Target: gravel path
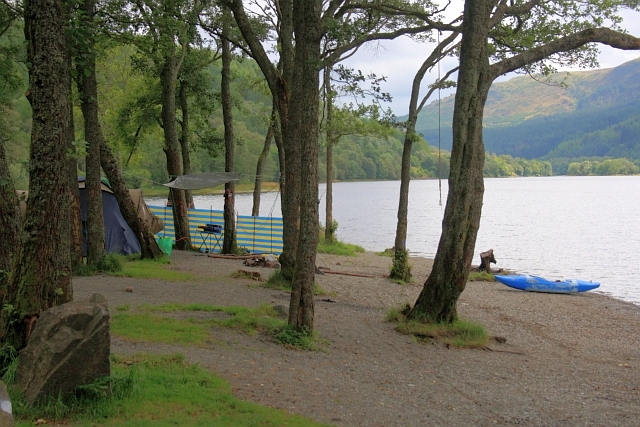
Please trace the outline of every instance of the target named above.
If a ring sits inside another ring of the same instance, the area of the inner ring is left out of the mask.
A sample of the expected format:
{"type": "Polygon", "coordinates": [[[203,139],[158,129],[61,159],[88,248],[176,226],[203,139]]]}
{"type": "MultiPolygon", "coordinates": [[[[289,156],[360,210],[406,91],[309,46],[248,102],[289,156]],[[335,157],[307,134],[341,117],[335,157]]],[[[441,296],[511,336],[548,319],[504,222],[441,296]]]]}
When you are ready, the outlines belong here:
{"type": "MultiPolygon", "coordinates": [[[[324,351],[310,352],[289,350],[267,341],[222,329],[212,329],[210,344],[203,348],[133,342],[112,338],[112,352],[125,355],[139,352],[182,353],[190,360],[228,379],[238,397],[283,409],[337,426],[514,425],[537,426],[639,426],[640,420],[640,307],[597,294],[560,295],[520,292],[493,282],[469,282],[459,302],[459,316],[483,324],[492,336],[506,337],[504,345],[493,341],[486,350],[455,349],[436,344],[418,344],[383,321],[387,309],[414,302],[431,267],[431,260],[411,258],[416,284],[400,285],[381,277],[389,272],[390,258],[368,253],[353,257],[319,255],[317,265],[336,271],[378,276],[374,278],[328,274],[316,276],[316,281],[331,297],[316,297],[316,330],[328,343],[324,351]]],[[[288,305],[288,293],[258,287],[254,281],[229,277],[237,269],[258,271],[265,278],[272,269],[243,267],[241,261],[216,259],[195,253],[173,252],[171,268],[196,274],[200,279],[186,283],[106,277],[74,278],[75,299],[85,299],[97,291],[107,296],[111,307],[172,302],[255,306],[261,303],[288,305]],[[123,291],[129,286],[135,288],[133,293],[123,291]]]]}

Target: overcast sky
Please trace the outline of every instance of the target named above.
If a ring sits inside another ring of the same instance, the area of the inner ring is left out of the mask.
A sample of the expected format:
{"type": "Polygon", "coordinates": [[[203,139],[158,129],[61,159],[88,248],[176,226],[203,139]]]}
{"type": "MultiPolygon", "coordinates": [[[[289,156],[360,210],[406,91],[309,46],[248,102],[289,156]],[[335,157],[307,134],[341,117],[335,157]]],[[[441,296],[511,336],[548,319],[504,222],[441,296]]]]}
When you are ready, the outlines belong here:
{"type": "MultiPolygon", "coordinates": [[[[417,70],[429,54],[433,45],[416,43],[408,38],[404,37],[391,41],[366,45],[353,57],[345,61],[345,65],[360,70],[366,74],[372,72],[379,76],[387,76],[387,82],[383,84],[382,89],[393,96],[393,101],[389,106],[398,117],[407,114],[412,81],[417,70]]],[[[604,46],[600,46],[601,52],[599,58],[600,68],[611,68],[640,57],[640,51],[623,51],[604,46]]],[[[634,12],[625,12],[621,14],[625,19],[622,25],[634,36],[640,37],[640,13],[634,12]]],[[[437,68],[431,73],[426,75],[423,81],[422,97],[427,90],[427,86],[437,79],[437,68]]],[[[457,64],[455,59],[446,59],[441,65],[441,74],[445,75],[446,71],[457,64]]],[[[442,91],[442,97],[452,94],[454,90],[442,91]]],[[[506,80],[515,76],[514,74],[501,78],[496,81],[506,80]]],[[[428,103],[437,99],[437,94],[434,94],[428,103]]]]}

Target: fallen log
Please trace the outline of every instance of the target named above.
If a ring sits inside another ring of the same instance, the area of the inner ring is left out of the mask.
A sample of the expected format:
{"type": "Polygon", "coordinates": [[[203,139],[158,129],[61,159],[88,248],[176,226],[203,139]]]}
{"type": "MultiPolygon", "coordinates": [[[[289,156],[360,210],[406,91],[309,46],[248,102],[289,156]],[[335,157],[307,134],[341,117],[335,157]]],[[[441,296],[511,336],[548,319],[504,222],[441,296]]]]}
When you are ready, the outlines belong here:
{"type": "Polygon", "coordinates": [[[348,276],[361,277],[370,278],[387,277],[385,276],[378,276],[355,273],[342,272],[327,270],[322,270],[325,274],[329,274],[344,275],[348,276]]]}
{"type": "Polygon", "coordinates": [[[246,260],[248,259],[259,258],[262,256],[258,255],[230,255],[212,254],[208,254],[208,257],[214,258],[227,259],[246,260]]]}

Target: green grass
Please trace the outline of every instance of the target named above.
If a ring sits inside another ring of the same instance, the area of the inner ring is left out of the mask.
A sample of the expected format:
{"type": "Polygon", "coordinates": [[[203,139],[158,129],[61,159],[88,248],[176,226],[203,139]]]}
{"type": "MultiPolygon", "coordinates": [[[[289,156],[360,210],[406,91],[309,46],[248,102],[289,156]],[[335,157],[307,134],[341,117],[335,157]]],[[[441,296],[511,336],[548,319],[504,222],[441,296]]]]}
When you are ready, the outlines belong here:
{"type": "Polygon", "coordinates": [[[204,346],[209,336],[207,326],[183,320],[167,318],[146,313],[116,313],[112,319],[111,330],[112,334],[132,341],[155,342],[183,345],[204,346]]]}
{"type": "Polygon", "coordinates": [[[387,248],[383,251],[379,252],[374,252],[377,254],[375,255],[381,256],[394,257],[395,251],[393,248],[387,248]]]}
{"type": "Polygon", "coordinates": [[[122,277],[129,277],[139,279],[157,279],[175,282],[182,282],[195,280],[196,276],[192,274],[170,270],[167,266],[169,262],[168,258],[164,257],[159,260],[135,260],[124,263],[121,271],[113,273],[111,275],[122,277]]]}
{"type": "Polygon", "coordinates": [[[492,274],[485,271],[481,271],[479,272],[471,272],[469,273],[468,282],[475,281],[495,281],[495,277],[492,274]]]}
{"type": "Polygon", "coordinates": [[[357,256],[358,253],[363,253],[366,251],[362,247],[357,245],[336,241],[328,243],[322,238],[318,245],[317,252],[325,254],[348,256],[357,256]]]}
{"type": "Polygon", "coordinates": [[[18,421],[16,425],[20,427],[32,426],[37,419],[55,420],[74,427],[97,426],[111,427],[220,426],[307,427],[328,426],[303,417],[268,407],[240,400],[232,394],[230,386],[226,381],[196,365],[188,365],[181,356],[162,356],[139,355],[128,358],[116,357],[112,364],[112,376],[125,379],[122,392],[85,399],[74,398],[64,402],[59,400],[45,407],[29,408],[14,399],[14,414],[18,421]]]}
{"type": "Polygon", "coordinates": [[[280,318],[274,308],[266,304],[253,308],[234,306],[217,306],[202,304],[165,304],[157,306],[140,306],[141,313],[117,313],[113,316],[111,329],[114,335],[133,341],[166,343],[190,346],[205,346],[210,339],[209,330],[212,326],[226,327],[251,335],[261,334],[278,343],[291,347],[309,350],[316,350],[319,339],[316,334],[294,331],[289,328],[286,322],[280,318]],[[185,316],[181,319],[164,317],[155,313],[198,312],[224,312],[227,316],[212,316],[206,319],[185,316]]]}
{"type": "Polygon", "coordinates": [[[483,326],[475,322],[459,319],[451,323],[426,323],[407,319],[403,313],[406,312],[407,307],[402,308],[394,308],[388,311],[385,316],[385,320],[389,322],[397,323],[396,329],[400,332],[405,334],[414,336],[419,342],[434,341],[461,348],[481,348],[487,345],[488,335],[483,326]]]}

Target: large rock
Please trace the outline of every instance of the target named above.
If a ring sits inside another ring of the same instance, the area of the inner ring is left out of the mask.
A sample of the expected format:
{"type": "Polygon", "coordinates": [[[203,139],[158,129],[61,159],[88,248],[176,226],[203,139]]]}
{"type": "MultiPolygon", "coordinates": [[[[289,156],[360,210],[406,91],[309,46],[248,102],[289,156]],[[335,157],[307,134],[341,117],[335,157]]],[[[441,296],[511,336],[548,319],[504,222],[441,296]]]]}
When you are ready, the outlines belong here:
{"type": "Polygon", "coordinates": [[[38,319],[27,346],[20,352],[16,380],[16,384],[24,391],[26,400],[30,404],[45,400],[50,397],[57,398],[60,393],[65,394],[72,392],[80,385],[90,384],[98,378],[110,375],[110,318],[106,298],[95,293],[88,302],[74,301],[45,311],[38,319]]]}

